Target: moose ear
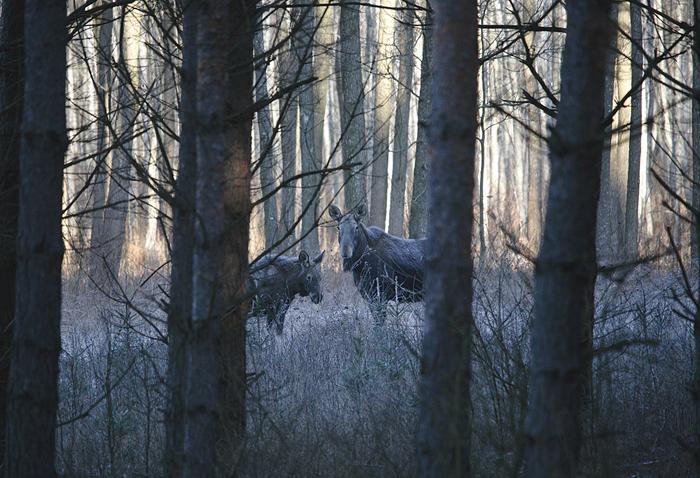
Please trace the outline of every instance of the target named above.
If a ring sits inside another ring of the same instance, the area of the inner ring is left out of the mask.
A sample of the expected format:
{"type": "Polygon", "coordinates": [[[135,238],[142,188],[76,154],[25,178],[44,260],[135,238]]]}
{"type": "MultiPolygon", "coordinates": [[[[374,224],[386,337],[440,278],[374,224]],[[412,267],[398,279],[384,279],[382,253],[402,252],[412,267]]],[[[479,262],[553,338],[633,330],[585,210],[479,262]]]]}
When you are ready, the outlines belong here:
{"type": "Polygon", "coordinates": [[[331,205],[328,210],[329,214],[331,218],[337,221],[340,221],[343,215],[342,216],[342,211],[336,206],[335,205],[331,205]]]}
{"type": "Polygon", "coordinates": [[[361,204],[356,207],[354,214],[355,218],[358,219],[362,217],[366,214],[366,209],[364,204],[361,204]]]}
{"type": "Polygon", "coordinates": [[[298,258],[300,263],[305,267],[309,267],[310,265],[309,256],[306,251],[302,250],[299,254],[298,258]]]}
{"type": "Polygon", "coordinates": [[[313,259],[314,264],[320,264],[324,258],[325,250],[318,255],[318,256],[313,259]]]}

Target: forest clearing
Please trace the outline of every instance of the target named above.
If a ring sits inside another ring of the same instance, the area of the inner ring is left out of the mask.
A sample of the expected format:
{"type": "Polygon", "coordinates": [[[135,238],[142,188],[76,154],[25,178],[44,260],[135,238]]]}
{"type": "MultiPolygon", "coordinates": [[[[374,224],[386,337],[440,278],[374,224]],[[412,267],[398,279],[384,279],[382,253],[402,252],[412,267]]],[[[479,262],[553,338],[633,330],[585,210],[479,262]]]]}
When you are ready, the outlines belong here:
{"type": "Polygon", "coordinates": [[[660,477],[700,476],[700,0],[0,0],[0,474],[6,478],[89,477],[660,477]]]}

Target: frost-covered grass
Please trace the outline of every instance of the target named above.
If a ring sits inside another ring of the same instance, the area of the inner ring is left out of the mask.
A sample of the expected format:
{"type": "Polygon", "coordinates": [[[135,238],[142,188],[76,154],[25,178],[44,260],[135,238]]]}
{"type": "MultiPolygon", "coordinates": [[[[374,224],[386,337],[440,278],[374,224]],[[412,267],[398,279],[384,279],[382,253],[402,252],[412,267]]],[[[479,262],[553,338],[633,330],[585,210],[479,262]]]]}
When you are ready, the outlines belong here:
{"type": "MultiPolygon", "coordinates": [[[[385,326],[377,327],[347,274],[327,271],[324,278],[324,303],[317,305],[300,298],[291,306],[281,338],[269,333],[262,320],[248,322],[249,409],[246,449],[242,465],[246,476],[413,476],[414,448],[423,310],[422,304],[393,306],[385,326]]],[[[687,385],[692,370],[690,326],[671,312],[670,288],[679,286],[675,277],[650,268],[632,273],[622,285],[601,278],[597,288],[595,347],[606,352],[595,355],[592,392],[586,411],[584,476],[686,476],[692,461],[679,444],[689,440],[692,413],[687,385]]],[[[76,294],[65,288],[60,422],[71,421],[58,428],[59,467],[66,476],[161,476],[164,428],[166,349],[155,330],[126,306],[104,298],[99,292],[76,294]]],[[[473,385],[473,466],[476,476],[516,476],[522,457],[522,431],[527,393],[527,368],[532,304],[530,271],[516,271],[512,263],[479,273],[475,282],[474,380],[473,385]]],[[[149,311],[154,327],[164,327],[156,302],[159,290],[153,286],[148,293],[136,294],[133,299],[139,311],[149,311]]]]}

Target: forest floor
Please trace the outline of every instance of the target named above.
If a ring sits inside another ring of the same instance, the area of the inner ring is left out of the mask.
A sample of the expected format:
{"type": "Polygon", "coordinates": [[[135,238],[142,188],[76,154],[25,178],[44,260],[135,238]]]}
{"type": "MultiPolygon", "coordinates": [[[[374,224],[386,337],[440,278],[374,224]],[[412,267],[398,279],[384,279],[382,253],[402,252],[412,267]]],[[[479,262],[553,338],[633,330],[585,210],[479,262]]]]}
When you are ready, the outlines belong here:
{"type": "MultiPolygon", "coordinates": [[[[413,476],[423,309],[422,304],[391,306],[386,324],[377,326],[347,273],[324,271],[324,301],[317,305],[298,297],[289,310],[281,337],[268,331],[263,320],[249,320],[247,362],[251,377],[246,449],[242,464],[246,476],[413,476]]],[[[590,464],[584,476],[684,476],[690,463],[680,444],[688,435],[692,412],[686,386],[690,377],[692,344],[688,325],[673,314],[670,288],[680,288],[675,276],[650,269],[633,273],[623,284],[601,279],[597,286],[596,347],[608,351],[595,357],[593,396],[586,413],[586,435],[597,437],[583,452],[590,464]]],[[[162,337],[164,315],[156,303],[158,288],[153,284],[147,293],[134,293],[129,300],[145,317],[97,292],[77,293],[77,287],[65,289],[58,447],[59,465],[66,476],[161,476],[164,429],[166,350],[162,337]]],[[[514,476],[521,463],[523,424],[528,382],[529,324],[532,314],[531,273],[501,268],[477,274],[475,289],[474,379],[472,391],[474,471],[476,476],[514,476]]]]}

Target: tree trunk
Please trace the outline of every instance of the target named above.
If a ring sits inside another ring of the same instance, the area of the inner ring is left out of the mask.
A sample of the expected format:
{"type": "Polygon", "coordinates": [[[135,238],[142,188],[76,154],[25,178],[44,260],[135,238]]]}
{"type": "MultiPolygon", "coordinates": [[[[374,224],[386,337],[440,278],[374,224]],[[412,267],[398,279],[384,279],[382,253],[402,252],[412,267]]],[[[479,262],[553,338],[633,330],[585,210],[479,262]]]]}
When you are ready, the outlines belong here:
{"type": "MultiPolygon", "coordinates": [[[[273,164],[274,159],[273,150],[273,144],[272,125],[269,104],[257,111],[257,116],[259,135],[259,141],[258,150],[260,155],[258,159],[259,163],[261,187],[263,196],[269,194],[275,187],[274,181],[273,164]]],[[[256,101],[266,100],[268,96],[267,75],[268,58],[265,54],[266,50],[263,24],[256,28],[254,40],[255,54],[257,60],[255,85],[256,101]]],[[[269,248],[276,242],[278,229],[276,195],[272,195],[264,204],[264,224],[265,248],[269,248]]]]}
{"type": "Polygon", "coordinates": [[[0,110],[0,285],[0,355],[0,470],[4,469],[8,378],[10,367],[10,348],[15,307],[17,259],[16,252],[19,205],[20,132],[22,116],[23,68],[24,0],[9,0],[3,4],[0,14],[0,45],[4,45],[0,52],[0,102],[3,106],[0,110]]]}
{"type": "MultiPolygon", "coordinates": [[[[308,173],[301,179],[302,193],[302,247],[308,251],[315,251],[319,249],[319,245],[316,223],[318,200],[317,188],[319,180],[318,174],[307,174],[319,169],[320,152],[316,150],[316,131],[315,127],[317,112],[315,85],[307,85],[302,88],[299,98],[299,119],[301,150],[301,173],[308,173]]],[[[301,81],[314,77],[313,58],[313,50],[314,34],[316,27],[314,6],[307,6],[301,14],[301,25],[295,38],[294,48],[301,65],[301,81]]]]}
{"type": "MultiPolygon", "coordinates": [[[[631,102],[629,144],[626,205],[624,230],[626,259],[631,260],[636,259],[638,252],[638,236],[639,224],[638,217],[640,182],[640,173],[642,130],[642,90],[641,85],[632,95],[631,102]]],[[[631,84],[633,88],[641,79],[643,74],[642,27],[642,19],[640,6],[630,3],[631,43],[631,84]]]]}
{"type": "Polygon", "coordinates": [[[409,223],[409,236],[413,238],[425,237],[426,233],[427,212],[426,207],[426,197],[429,156],[427,140],[427,126],[430,120],[432,85],[432,26],[433,19],[432,10],[427,10],[423,32],[423,48],[421,66],[421,84],[418,105],[418,122],[417,139],[413,177],[413,183],[409,223]]]}
{"type": "MultiPolygon", "coordinates": [[[[282,191],[281,212],[281,222],[284,229],[280,234],[288,236],[283,243],[284,248],[289,247],[294,241],[294,236],[293,226],[296,214],[296,190],[290,179],[297,174],[297,142],[299,101],[297,92],[291,92],[280,100],[280,111],[282,166],[282,179],[285,185],[282,191]]],[[[293,46],[286,46],[280,53],[280,59],[278,69],[278,75],[279,87],[283,89],[293,84],[299,71],[299,61],[293,46]]],[[[291,34],[296,27],[296,21],[298,17],[298,12],[292,8],[288,28],[282,28],[284,37],[291,34]]],[[[288,22],[282,16],[282,24],[288,22]]]]}
{"type": "MultiPolygon", "coordinates": [[[[694,180],[692,201],[696,211],[700,210],[700,0],[693,0],[694,23],[693,30],[693,57],[692,61],[693,75],[693,85],[694,95],[692,103],[692,134],[691,145],[693,156],[693,176],[694,180]]],[[[693,392],[692,396],[694,404],[694,430],[696,441],[695,457],[696,476],[700,476],[700,307],[696,307],[693,330],[694,338],[694,361],[693,392]]],[[[700,217],[696,216],[694,220],[694,225],[696,253],[693,257],[695,272],[700,271],[700,217]]],[[[697,280],[700,284],[700,274],[697,280]]]]}
{"type": "Polygon", "coordinates": [[[186,407],[184,477],[235,476],[241,455],[245,429],[245,323],[247,304],[243,299],[247,277],[250,204],[250,164],[252,123],[253,21],[256,1],[230,2],[224,0],[199,1],[197,36],[198,49],[196,150],[197,155],[196,215],[198,219],[193,266],[192,328],[186,351],[186,407]]]}
{"type": "Polygon", "coordinates": [[[444,0],[433,2],[435,9],[435,49],[442,53],[434,59],[433,120],[430,133],[432,160],[429,178],[429,239],[426,263],[425,300],[426,330],[423,343],[422,380],[420,391],[418,435],[418,475],[424,477],[469,476],[470,411],[472,294],[473,264],[471,254],[473,215],[472,200],[473,196],[478,87],[477,2],[468,0],[444,0]],[[460,95],[450,94],[459,89],[460,95]]]}
{"type": "Polygon", "coordinates": [[[580,452],[582,406],[588,383],[591,363],[594,287],[597,269],[596,256],[596,217],[600,185],[600,172],[603,143],[603,112],[605,77],[605,57],[611,35],[610,0],[574,0],[567,3],[567,34],[561,69],[561,97],[557,122],[550,138],[551,178],[543,239],[535,274],[535,312],[532,329],[529,405],[526,423],[526,477],[575,476],[580,452]]]}
{"type": "Polygon", "coordinates": [[[406,178],[408,166],[409,139],[408,135],[413,78],[414,56],[414,42],[413,27],[415,15],[411,8],[402,11],[400,24],[396,30],[396,43],[398,47],[397,55],[400,59],[398,89],[395,120],[393,148],[392,183],[389,222],[389,233],[403,237],[406,188],[406,178]]]}
{"type": "Polygon", "coordinates": [[[180,112],[181,124],[178,169],[173,208],[173,233],[171,257],[171,277],[170,300],[168,312],[168,389],[170,401],[166,418],[166,446],[165,455],[167,476],[177,478],[181,476],[183,469],[185,418],[185,347],[191,320],[192,304],[192,279],[193,267],[196,181],[197,177],[195,131],[196,126],[197,22],[197,7],[193,4],[185,7],[183,14],[183,59],[181,79],[181,95],[180,112]]]}
{"type": "Polygon", "coordinates": [[[345,170],[344,175],[345,211],[351,211],[366,200],[366,194],[363,168],[367,167],[367,149],[365,144],[364,87],[362,79],[362,69],[360,45],[360,6],[352,5],[346,0],[342,0],[340,4],[340,36],[338,61],[340,69],[339,81],[340,79],[339,92],[340,100],[343,160],[344,164],[361,163],[359,167],[353,170],[345,170]]]}
{"type": "Polygon", "coordinates": [[[24,17],[25,49],[25,82],[20,154],[20,204],[18,224],[16,313],[9,382],[6,477],[46,477],[57,476],[54,468],[56,415],[58,403],[58,383],[61,313],[61,266],[64,248],[61,230],[63,162],[67,145],[65,106],[66,42],[66,6],[62,2],[27,0],[24,17]]]}
{"type": "MultiPolygon", "coordinates": [[[[386,220],[388,181],[388,160],[391,119],[393,112],[391,43],[393,27],[392,13],[382,8],[378,10],[379,16],[377,58],[375,63],[377,79],[375,95],[373,155],[372,173],[370,194],[371,198],[369,218],[369,224],[384,228],[386,220]]],[[[394,6],[393,0],[381,0],[381,7],[387,7],[394,6]]]]}

